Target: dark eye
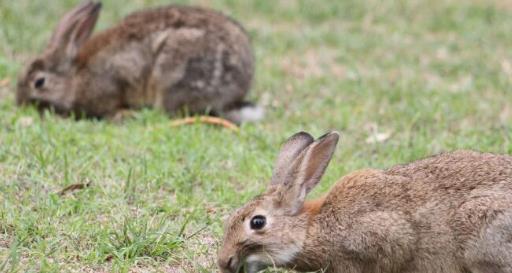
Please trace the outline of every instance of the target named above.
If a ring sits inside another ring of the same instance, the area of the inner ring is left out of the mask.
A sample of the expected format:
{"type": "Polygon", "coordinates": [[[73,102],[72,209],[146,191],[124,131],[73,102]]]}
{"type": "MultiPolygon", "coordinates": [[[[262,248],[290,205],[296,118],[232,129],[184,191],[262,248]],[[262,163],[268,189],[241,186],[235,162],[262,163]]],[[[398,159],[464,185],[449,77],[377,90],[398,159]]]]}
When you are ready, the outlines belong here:
{"type": "Polygon", "coordinates": [[[259,230],[265,227],[266,223],[266,219],[265,216],[259,215],[257,215],[253,217],[250,222],[250,228],[254,230],[259,230]]]}
{"type": "Polygon", "coordinates": [[[45,83],[45,79],[44,77],[40,77],[39,79],[38,77],[34,83],[34,87],[37,89],[39,89],[43,87],[45,83]]]}

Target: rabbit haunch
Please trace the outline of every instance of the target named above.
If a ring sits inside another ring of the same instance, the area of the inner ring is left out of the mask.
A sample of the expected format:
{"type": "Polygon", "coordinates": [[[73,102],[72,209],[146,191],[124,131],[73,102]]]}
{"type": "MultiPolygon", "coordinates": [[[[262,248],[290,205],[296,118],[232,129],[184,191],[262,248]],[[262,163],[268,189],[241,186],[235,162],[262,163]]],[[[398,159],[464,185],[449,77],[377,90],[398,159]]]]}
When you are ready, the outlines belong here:
{"type": "Polygon", "coordinates": [[[17,101],[20,105],[35,104],[44,109],[53,108],[64,115],[72,113],[94,117],[110,117],[123,110],[147,107],[159,107],[172,114],[183,109],[195,114],[209,112],[240,122],[247,118],[242,110],[255,108],[244,100],[250,88],[253,76],[254,62],[249,38],[241,26],[231,19],[215,11],[187,6],[170,6],[139,11],[128,16],[116,26],[105,30],[89,38],[97,21],[101,5],[90,1],[83,3],[66,14],[57,26],[46,50],[30,64],[20,76],[18,83],[17,101]]]}
{"type": "Polygon", "coordinates": [[[218,262],[222,272],[242,272],[243,268],[252,273],[268,267],[284,267],[303,272],[317,271],[331,273],[361,273],[365,272],[400,273],[512,273],[512,157],[471,151],[459,151],[442,154],[384,170],[362,170],[346,175],[322,198],[305,202],[305,197],[319,181],[334,152],[338,139],[338,133],[331,133],[315,141],[311,136],[305,133],[299,133],[290,138],[283,146],[277,160],[271,182],[266,192],[233,213],[226,223],[223,245],[219,251],[218,262]],[[266,225],[256,230],[250,227],[251,219],[257,216],[259,220],[266,219],[266,225]]]}

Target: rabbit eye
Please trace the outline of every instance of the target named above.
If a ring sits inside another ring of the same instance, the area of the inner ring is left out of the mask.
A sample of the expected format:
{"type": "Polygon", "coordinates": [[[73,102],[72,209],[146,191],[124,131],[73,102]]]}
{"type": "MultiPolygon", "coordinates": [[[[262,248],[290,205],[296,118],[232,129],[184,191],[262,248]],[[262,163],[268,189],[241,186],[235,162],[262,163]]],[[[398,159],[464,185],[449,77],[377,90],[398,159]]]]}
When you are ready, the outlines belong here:
{"type": "Polygon", "coordinates": [[[266,223],[266,219],[265,216],[259,215],[257,215],[253,217],[250,222],[250,228],[254,230],[259,230],[265,227],[266,223]]]}
{"type": "Polygon", "coordinates": [[[43,87],[45,83],[45,79],[44,77],[40,77],[39,79],[38,77],[34,83],[34,87],[37,89],[39,89],[43,87]]]}

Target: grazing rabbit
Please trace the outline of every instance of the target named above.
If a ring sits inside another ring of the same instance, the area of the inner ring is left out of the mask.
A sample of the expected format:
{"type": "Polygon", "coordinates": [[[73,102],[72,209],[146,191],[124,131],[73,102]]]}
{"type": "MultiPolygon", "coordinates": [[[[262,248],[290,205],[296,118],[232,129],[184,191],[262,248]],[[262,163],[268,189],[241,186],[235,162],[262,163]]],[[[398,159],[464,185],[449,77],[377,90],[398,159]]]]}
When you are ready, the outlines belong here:
{"type": "Polygon", "coordinates": [[[102,118],[114,117],[128,109],[147,107],[161,108],[171,114],[185,109],[191,113],[210,113],[222,116],[238,123],[252,118],[257,119],[261,111],[243,100],[249,90],[253,76],[254,63],[250,39],[242,27],[235,21],[215,11],[194,7],[174,5],[136,12],[128,16],[118,25],[103,31],[90,38],[100,13],[101,3],[86,1],[67,13],[59,22],[44,52],[30,63],[19,77],[17,92],[17,105],[35,104],[40,109],[50,108],[63,115],[73,114],[79,116],[102,118]]]}
{"type": "Polygon", "coordinates": [[[343,177],[325,197],[310,201],[305,201],[306,196],[319,182],[335,150],[339,136],[335,131],[315,140],[308,133],[299,133],[291,137],[282,147],[267,191],[235,212],[226,223],[223,245],[219,252],[218,263],[222,272],[243,272],[243,266],[248,272],[253,273],[268,267],[283,267],[303,272],[308,271],[336,273],[371,273],[512,273],[512,156],[460,151],[438,155],[408,164],[396,166],[386,170],[361,170],[343,177]]]}

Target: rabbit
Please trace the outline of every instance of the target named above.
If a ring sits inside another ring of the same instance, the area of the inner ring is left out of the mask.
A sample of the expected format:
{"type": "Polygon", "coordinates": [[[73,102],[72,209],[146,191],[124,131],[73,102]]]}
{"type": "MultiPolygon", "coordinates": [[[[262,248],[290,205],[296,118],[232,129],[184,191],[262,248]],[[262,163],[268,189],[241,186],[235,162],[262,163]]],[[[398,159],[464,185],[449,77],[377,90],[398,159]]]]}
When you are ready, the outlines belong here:
{"type": "Polygon", "coordinates": [[[218,264],[221,272],[230,273],[248,272],[254,273],[269,267],[280,267],[302,272],[357,273],[512,273],[512,157],[464,150],[441,154],[407,164],[380,170],[371,169],[356,171],[345,176],[323,197],[309,201],[305,200],[306,196],[319,182],[334,153],[339,137],[338,132],[331,132],[316,140],[307,133],[301,132],[294,135],[285,142],[278,156],[267,191],[233,213],[226,221],[224,239],[218,253],[218,264]]]}
{"type": "Polygon", "coordinates": [[[64,15],[55,29],[44,52],[30,62],[20,74],[17,86],[16,101],[18,105],[36,105],[41,110],[50,108],[64,116],[74,115],[78,117],[103,118],[116,117],[119,113],[145,107],[156,107],[172,114],[182,111],[201,114],[206,112],[215,115],[219,115],[237,123],[259,119],[262,114],[262,109],[244,100],[251,86],[254,72],[254,59],[250,38],[240,24],[216,11],[198,7],[174,5],[139,11],[127,16],[117,25],[90,37],[97,22],[102,5],[98,2],[85,1],[64,15]]]}

